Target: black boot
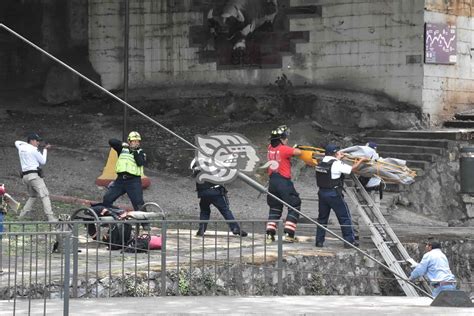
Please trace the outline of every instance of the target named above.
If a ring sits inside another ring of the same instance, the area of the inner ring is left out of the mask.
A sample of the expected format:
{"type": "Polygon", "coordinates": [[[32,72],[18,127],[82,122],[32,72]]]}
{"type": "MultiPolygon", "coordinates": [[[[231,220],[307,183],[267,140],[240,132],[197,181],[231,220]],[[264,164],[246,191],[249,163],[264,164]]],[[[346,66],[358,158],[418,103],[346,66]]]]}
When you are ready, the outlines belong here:
{"type": "Polygon", "coordinates": [[[241,235],[239,236],[244,237],[248,236],[248,233],[243,230],[239,229],[236,229],[231,232],[235,235],[241,235]]]}

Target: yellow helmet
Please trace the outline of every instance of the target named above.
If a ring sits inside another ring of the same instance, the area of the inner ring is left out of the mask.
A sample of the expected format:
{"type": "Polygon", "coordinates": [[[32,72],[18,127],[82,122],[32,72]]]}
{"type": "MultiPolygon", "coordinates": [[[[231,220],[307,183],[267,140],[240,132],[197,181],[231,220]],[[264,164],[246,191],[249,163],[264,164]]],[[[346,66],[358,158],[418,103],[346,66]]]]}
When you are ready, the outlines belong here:
{"type": "Polygon", "coordinates": [[[129,133],[128,137],[128,141],[138,140],[141,141],[141,137],[139,133],[135,131],[133,131],[129,133]]]}

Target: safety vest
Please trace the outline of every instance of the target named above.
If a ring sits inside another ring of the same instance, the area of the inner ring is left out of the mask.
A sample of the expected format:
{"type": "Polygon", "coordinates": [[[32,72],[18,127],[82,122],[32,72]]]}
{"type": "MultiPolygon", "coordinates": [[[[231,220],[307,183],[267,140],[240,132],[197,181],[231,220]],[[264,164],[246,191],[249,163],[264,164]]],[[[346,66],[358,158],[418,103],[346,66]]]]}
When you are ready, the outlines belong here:
{"type": "Polygon", "coordinates": [[[128,148],[124,147],[123,147],[121,152],[118,157],[118,159],[116,165],[116,173],[123,173],[125,172],[131,175],[137,176],[141,176],[144,174],[143,170],[143,166],[138,166],[135,160],[133,155],[128,148]]]}
{"type": "Polygon", "coordinates": [[[336,160],[334,159],[328,162],[321,162],[315,167],[316,173],[316,178],[317,184],[319,188],[331,189],[344,186],[343,185],[343,180],[344,178],[342,174],[341,177],[337,179],[332,179],[331,174],[331,169],[333,164],[336,160]]]}

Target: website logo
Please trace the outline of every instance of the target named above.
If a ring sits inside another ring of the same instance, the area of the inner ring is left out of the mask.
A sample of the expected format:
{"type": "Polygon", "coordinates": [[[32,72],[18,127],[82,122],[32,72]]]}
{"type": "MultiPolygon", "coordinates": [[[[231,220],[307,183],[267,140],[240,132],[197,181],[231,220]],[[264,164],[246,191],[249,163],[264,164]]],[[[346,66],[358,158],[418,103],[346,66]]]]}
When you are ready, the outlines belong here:
{"type": "Polygon", "coordinates": [[[196,166],[194,167],[200,171],[197,176],[197,180],[200,184],[206,181],[217,184],[222,184],[232,182],[237,176],[238,172],[254,172],[260,159],[258,156],[256,148],[245,136],[235,133],[231,134],[223,133],[220,134],[196,135],[196,145],[200,150],[196,151],[195,160],[196,166]]]}

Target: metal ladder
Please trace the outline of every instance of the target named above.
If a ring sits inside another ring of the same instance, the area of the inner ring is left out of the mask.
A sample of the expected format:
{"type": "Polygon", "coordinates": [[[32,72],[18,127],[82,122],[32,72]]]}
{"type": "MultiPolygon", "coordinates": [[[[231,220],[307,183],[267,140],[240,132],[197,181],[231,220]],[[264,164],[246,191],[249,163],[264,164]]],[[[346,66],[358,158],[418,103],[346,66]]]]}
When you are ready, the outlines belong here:
{"type": "MultiPolygon", "coordinates": [[[[408,253],[384,217],[381,212],[356,176],[352,174],[352,181],[354,185],[346,187],[345,191],[356,207],[363,221],[369,228],[371,232],[371,239],[377,248],[390,269],[406,279],[408,278],[400,263],[405,263],[410,257],[408,253]]],[[[396,279],[407,296],[419,297],[420,295],[414,287],[407,282],[401,279],[395,275],[396,279]]],[[[422,286],[429,292],[430,290],[425,281],[422,286]]]]}

